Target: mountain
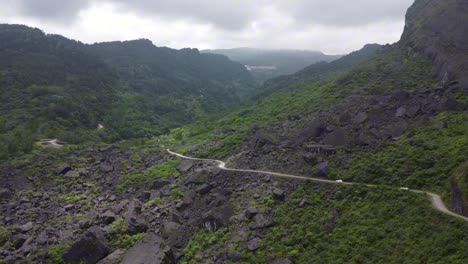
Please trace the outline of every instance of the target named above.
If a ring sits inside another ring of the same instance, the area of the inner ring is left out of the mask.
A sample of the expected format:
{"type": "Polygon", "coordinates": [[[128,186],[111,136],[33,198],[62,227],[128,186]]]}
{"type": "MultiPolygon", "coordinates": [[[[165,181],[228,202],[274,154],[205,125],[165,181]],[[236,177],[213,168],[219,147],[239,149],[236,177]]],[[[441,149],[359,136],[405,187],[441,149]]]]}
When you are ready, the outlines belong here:
{"type": "MultiPolygon", "coordinates": [[[[9,263],[305,263],[467,263],[468,176],[467,121],[468,101],[463,72],[456,66],[465,64],[463,46],[453,41],[467,32],[468,20],[462,14],[466,1],[416,0],[408,12],[405,31],[400,41],[391,45],[369,45],[334,62],[313,64],[296,73],[267,81],[256,91],[261,93],[254,102],[247,102],[239,108],[211,118],[203,116],[158,136],[105,144],[98,141],[62,146],[46,145],[36,146],[31,152],[0,163],[0,260],[9,263]],[[437,29],[431,30],[433,21],[438,22],[437,29]]],[[[181,74],[166,72],[145,58],[164,58],[167,51],[153,48],[147,40],[84,46],[84,51],[76,50],[84,44],[73,42],[49,46],[60,51],[44,58],[42,49],[35,67],[27,66],[29,60],[18,60],[20,67],[10,67],[5,82],[14,88],[23,83],[58,83],[47,91],[53,95],[62,89],[73,93],[97,87],[110,96],[103,104],[122,107],[122,97],[132,108],[138,105],[122,94],[141,94],[145,97],[154,96],[146,87],[161,79],[175,81],[201,79],[205,70],[167,65],[181,74]],[[39,70],[40,60],[53,74],[39,70]],[[61,68],[74,74],[60,76],[61,68]],[[95,80],[104,73],[110,78],[95,80]],[[74,60],[59,59],[73,55],[74,60]],[[142,56],[137,52],[148,48],[142,56]],[[24,68],[35,74],[25,74],[24,68]]],[[[19,58],[41,42],[34,40],[29,48],[19,51],[20,41],[9,47],[14,56],[0,62],[6,65],[15,65],[13,58],[19,58]]],[[[237,64],[223,79],[236,84],[243,65],[237,64]]],[[[23,94],[2,90],[2,95],[20,102],[30,91],[25,89],[23,94]]],[[[106,128],[98,131],[103,138],[111,132],[106,128]]],[[[142,124],[126,123],[131,131],[142,124]]],[[[96,103],[98,98],[90,97],[85,102],[96,103]]],[[[22,114],[20,107],[12,114],[22,114]]],[[[183,57],[181,65],[191,58],[183,57]]],[[[31,104],[44,101],[31,99],[31,104]]]]}
{"type": "Polygon", "coordinates": [[[332,61],[341,57],[340,55],[327,55],[321,52],[317,51],[291,50],[274,50],[247,48],[235,48],[231,49],[226,49],[204,50],[201,52],[206,53],[221,54],[229,57],[231,60],[239,62],[245,65],[256,78],[258,80],[263,81],[280,75],[291,74],[300,70],[307,66],[321,61],[328,62],[332,61]]]}
{"type": "Polygon", "coordinates": [[[467,33],[466,1],[417,0],[408,11],[406,27],[400,41],[392,45],[364,47],[369,52],[351,54],[358,59],[352,66],[340,70],[339,64],[349,60],[346,56],[334,62],[311,65],[298,73],[269,80],[264,85],[265,94],[253,105],[246,107],[210,124],[194,123],[183,128],[187,133],[186,142],[205,139],[196,147],[175,143],[170,148],[189,157],[215,158],[226,162],[226,167],[320,178],[348,183],[370,184],[374,187],[305,182],[257,173],[220,171],[207,180],[216,194],[222,195],[227,188],[232,187],[219,210],[232,204],[233,210],[231,221],[222,222],[226,229],[210,230],[209,217],[199,219],[205,228],[197,230],[185,248],[183,261],[190,262],[200,259],[223,262],[238,260],[248,263],[265,263],[273,261],[280,263],[389,263],[436,262],[463,263],[468,259],[465,249],[468,245],[464,238],[468,213],[467,165],[468,149],[459,146],[467,145],[468,100],[463,71],[466,61],[463,40],[467,33]],[[459,218],[436,211],[426,195],[404,191],[418,189],[441,194],[448,207],[459,218]]]}
{"type": "Polygon", "coordinates": [[[225,56],[209,54],[201,54],[197,49],[186,49],[178,50],[156,47],[149,40],[103,43],[88,45],[56,35],[48,35],[37,29],[19,25],[10,25],[2,24],[0,28],[0,85],[2,92],[0,99],[1,110],[0,125],[1,151],[3,158],[10,154],[27,152],[32,149],[34,142],[41,138],[57,138],[72,143],[76,143],[91,140],[103,140],[109,142],[122,139],[146,137],[166,132],[170,128],[189,122],[197,117],[230,109],[239,105],[254,89],[253,79],[242,65],[231,61],[225,56]],[[105,127],[106,133],[97,130],[98,123],[105,127]]]}
{"type": "Polygon", "coordinates": [[[267,80],[262,86],[257,89],[260,92],[255,95],[258,98],[264,97],[276,92],[283,91],[293,90],[295,85],[302,82],[319,82],[330,78],[339,73],[350,69],[372,58],[385,47],[377,44],[368,44],[361,49],[344,56],[331,62],[325,62],[325,61],[313,64],[302,69],[295,74],[281,76],[267,80]]]}
{"type": "Polygon", "coordinates": [[[431,58],[436,66],[438,78],[443,85],[447,85],[454,81],[460,82],[465,89],[468,89],[468,77],[466,73],[468,69],[468,37],[465,33],[468,27],[466,24],[468,17],[468,3],[465,1],[455,0],[441,1],[419,0],[408,10],[404,32],[400,43],[406,47],[410,53],[422,53],[431,58]]]}

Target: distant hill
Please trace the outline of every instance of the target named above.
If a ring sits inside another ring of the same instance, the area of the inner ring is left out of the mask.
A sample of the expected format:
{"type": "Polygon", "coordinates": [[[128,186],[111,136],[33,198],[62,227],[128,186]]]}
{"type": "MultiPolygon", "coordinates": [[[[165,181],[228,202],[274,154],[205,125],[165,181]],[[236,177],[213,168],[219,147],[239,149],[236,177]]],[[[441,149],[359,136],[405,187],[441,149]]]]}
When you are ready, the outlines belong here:
{"type": "Polygon", "coordinates": [[[341,57],[341,55],[327,55],[318,51],[292,50],[274,50],[247,48],[235,48],[231,49],[225,49],[203,50],[202,53],[208,53],[221,54],[227,56],[232,60],[239,62],[247,66],[247,67],[258,80],[263,81],[267,79],[281,75],[290,74],[294,73],[312,64],[323,61],[328,62],[332,61],[341,57]]]}
{"type": "Polygon", "coordinates": [[[221,55],[201,54],[197,49],[186,49],[178,50],[157,47],[148,40],[103,43],[88,45],[57,35],[46,34],[38,29],[20,25],[1,24],[0,29],[0,106],[0,156],[8,156],[8,153],[22,153],[31,149],[34,141],[41,137],[56,138],[70,142],[80,142],[91,139],[108,141],[145,137],[166,132],[171,128],[189,122],[195,118],[209,114],[227,110],[239,105],[254,89],[254,80],[244,66],[221,55]],[[98,123],[105,125],[105,132],[97,132],[98,123]]]}

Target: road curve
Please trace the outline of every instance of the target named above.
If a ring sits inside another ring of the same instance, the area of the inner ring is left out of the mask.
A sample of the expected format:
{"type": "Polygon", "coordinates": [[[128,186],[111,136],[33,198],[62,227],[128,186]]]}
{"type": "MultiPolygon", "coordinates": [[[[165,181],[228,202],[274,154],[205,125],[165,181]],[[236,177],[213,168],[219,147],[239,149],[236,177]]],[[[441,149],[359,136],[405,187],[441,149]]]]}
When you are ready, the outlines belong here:
{"type": "Polygon", "coordinates": [[[48,144],[52,145],[56,147],[63,147],[64,145],[65,144],[57,139],[43,139],[40,141],[44,144],[48,144]]]}
{"type": "MultiPolygon", "coordinates": [[[[333,184],[337,184],[352,185],[358,184],[370,187],[378,187],[377,185],[348,182],[339,182],[331,180],[301,176],[265,171],[257,170],[239,169],[227,168],[225,162],[219,160],[211,159],[205,159],[189,157],[172,151],[168,149],[166,150],[169,154],[177,156],[184,159],[217,163],[219,168],[226,171],[243,172],[271,175],[276,177],[292,179],[303,180],[307,180],[317,182],[333,184]]],[[[444,203],[440,195],[430,192],[418,190],[409,189],[407,190],[416,193],[427,194],[430,198],[431,202],[435,209],[441,212],[451,216],[456,217],[465,221],[468,222],[468,218],[464,216],[455,213],[449,210],[444,203]]]]}

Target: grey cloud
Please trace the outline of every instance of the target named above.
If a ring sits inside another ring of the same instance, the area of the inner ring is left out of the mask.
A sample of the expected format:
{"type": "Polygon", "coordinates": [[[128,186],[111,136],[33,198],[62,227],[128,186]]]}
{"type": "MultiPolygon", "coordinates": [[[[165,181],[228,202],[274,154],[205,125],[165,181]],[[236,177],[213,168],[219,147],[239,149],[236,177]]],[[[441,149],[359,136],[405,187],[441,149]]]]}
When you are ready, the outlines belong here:
{"type": "Polygon", "coordinates": [[[31,17],[41,19],[41,20],[65,23],[73,22],[80,10],[86,9],[90,4],[92,0],[19,0],[15,1],[12,1],[19,15],[31,17]]]}
{"type": "Polygon", "coordinates": [[[342,27],[364,25],[389,20],[402,20],[407,8],[411,5],[414,0],[326,0],[295,0],[287,1],[275,0],[275,6],[281,10],[294,18],[298,23],[312,23],[331,26],[337,26],[342,27]]]}
{"type": "Polygon", "coordinates": [[[108,2],[118,3],[121,7],[146,16],[156,15],[171,18],[193,19],[199,21],[212,24],[217,27],[227,30],[240,30],[256,20],[262,13],[263,8],[270,7],[287,16],[291,17],[299,24],[317,24],[342,27],[369,24],[387,20],[402,20],[406,10],[414,0],[298,0],[157,0],[142,0],[138,1],[126,0],[108,0],[108,2]]]}
{"type": "Polygon", "coordinates": [[[286,16],[293,18],[297,25],[306,24],[317,24],[341,27],[369,24],[387,20],[402,20],[404,12],[414,0],[285,0],[137,0],[19,0],[3,0],[7,3],[14,3],[19,14],[52,21],[56,21],[60,23],[73,21],[80,10],[86,9],[92,3],[110,3],[120,10],[133,12],[137,15],[150,18],[155,16],[170,20],[183,20],[211,24],[217,28],[229,31],[241,30],[247,27],[262,15],[262,11],[266,7],[274,9],[286,16]]]}
{"type": "Polygon", "coordinates": [[[150,0],[142,0],[138,1],[126,0],[108,0],[108,2],[116,3],[121,7],[143,15],[148,16],[154,15],[171,19],[178,19],[193,20],[199,22],[212,24],[214,26],[228,30],[239,30],[248,25],[251,21],[255,19],[259,9],[266,0],[258,0],[254,1],[250,0],[198,0],[194,1],[180,0],[160,0],[156,1],[150,0]]]}

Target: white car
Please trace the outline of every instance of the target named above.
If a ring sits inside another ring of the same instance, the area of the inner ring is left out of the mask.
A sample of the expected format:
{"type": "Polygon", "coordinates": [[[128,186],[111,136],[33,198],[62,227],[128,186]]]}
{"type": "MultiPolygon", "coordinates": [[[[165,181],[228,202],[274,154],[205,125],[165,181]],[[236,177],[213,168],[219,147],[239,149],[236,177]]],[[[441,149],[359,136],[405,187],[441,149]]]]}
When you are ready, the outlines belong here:
{"type": "Polygon", "coordinates": [[[336,180],[337,183],[343,183],[343,180],[339,179],[340,180],[336,180]]]}
{"type": "Polygon", "coordinates": [[[407,191],[410,189],[407,187],[401,187],[400,190],[403,190],[407,191]]]}

